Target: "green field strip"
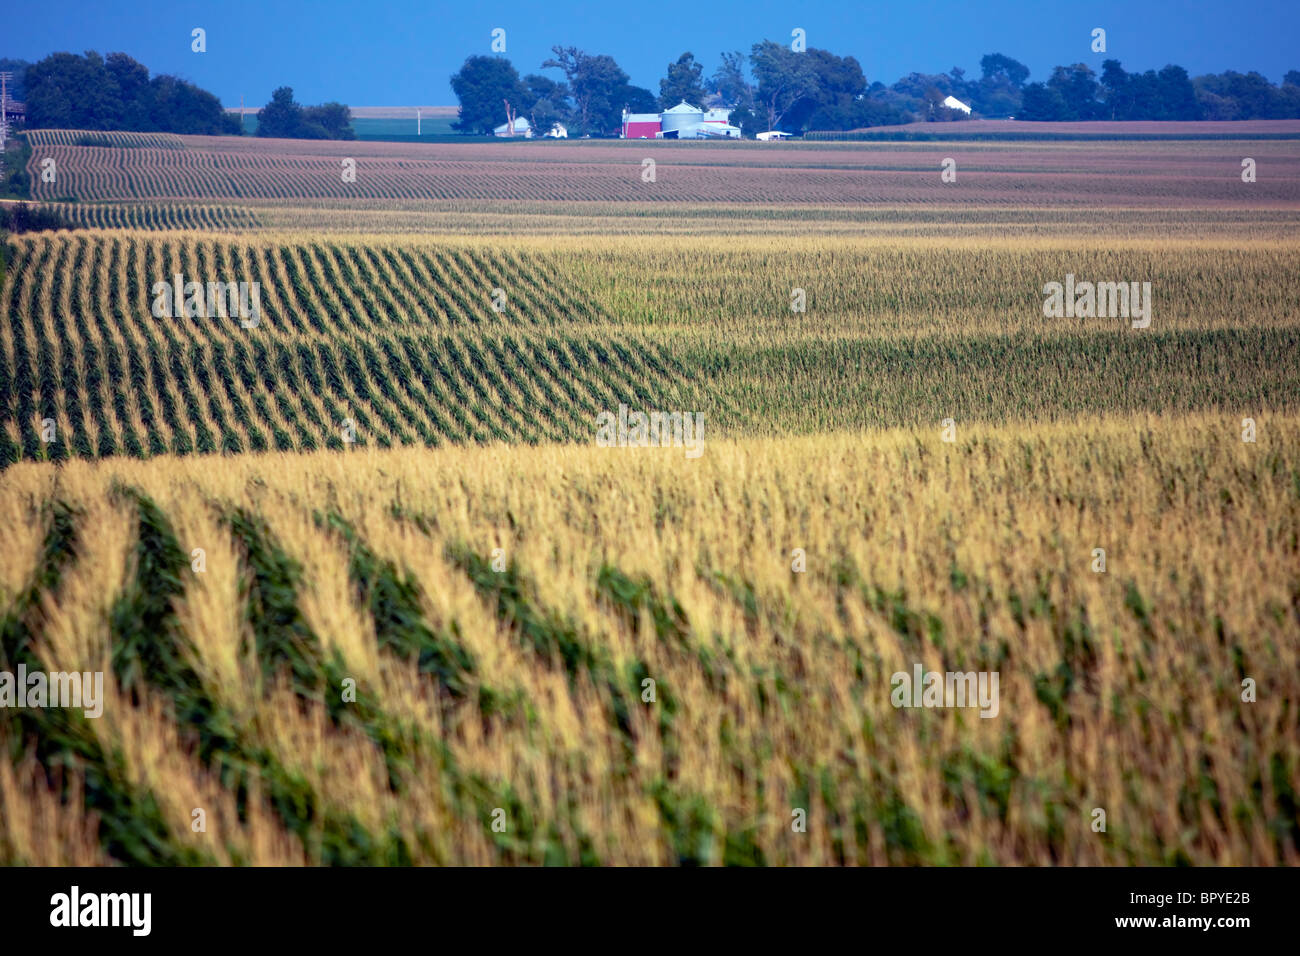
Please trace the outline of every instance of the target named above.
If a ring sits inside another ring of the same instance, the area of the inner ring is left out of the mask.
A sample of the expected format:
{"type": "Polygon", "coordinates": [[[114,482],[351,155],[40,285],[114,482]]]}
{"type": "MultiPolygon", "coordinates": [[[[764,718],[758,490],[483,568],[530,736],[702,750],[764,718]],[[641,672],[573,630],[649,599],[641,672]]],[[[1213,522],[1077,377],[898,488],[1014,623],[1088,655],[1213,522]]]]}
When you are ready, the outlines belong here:
{"type": "Polygon", "coordinates": [[[558,337],[548,336],[546,340],[548,353],[553,357],[558,372],[557,380],[566,384],[566,390],[571,389],[583,397],[580,403],[583,408],[593,411],[590,436],[594,438],[594,415],[604,411],[617,412],[619,403],[615,396],[597,379],[590,375],[590,370],[585,361],[574,351],[570,337],[558,337]]]}
{"type": "Polygon", "coordinates": [[[318,447],[337,431],[338,423],[328,424],[326,418],[327,414],[318,390],[303,388],[298,380],[296,352],[287,344],[295,339],[295,329],[285,328],[282,322],[267,321],[268,306],[274,310],[275,296],[267,294],[270,289],[264,269],[263,249],[249,253],[248,262],[255,281],[260,281],[263,292],[263,321],[250,338],[257,344],[266,343],[267,347],[275,350],[277,360],[274,366],[265,366],[263,380],[269,390],[277,396],[277,405],[283,412],[286,406],[300,408],[302,413],[317,429],[310,442],[302,445],[305,450],[318,447]],[[284,388],[276,379],[277,375],[284,378],[284,388]]]}
{"type": "Polygon", "coordinates": [[[272,405],[273,397],[258,378],[258,368],[247,345],[237,340],[232,343],[230,364],[233,378],[244,390],[252,406],[270,434],[269,447],[281,452],[294,451],[295,445],[290,429],[298,429],[297,419],[288,419],[272,405]]]}
{"type": "Polygon", "coordinates": [[[268,325],[268,332],[272,330],[283,336],[309,333],[309,326],[300,316],[302,309],[290,285],[277,249],[259,245],[250,259],[257,281],[261,283],[262,305],[262,322],[268,325]]]}
{"type": "MultiPolygon", "coordinates": [[[[381,447],[388,447],[393,441],[405,445],[413,444],[413,440],[402,426],[402,422],[386,402],[378,402],[371,386],[367,369],[363,363],[359,340],[350,337],[335,342],[339,365],[350,390],[362,407],[366,408],[371,416],[384,424],[383,436],[380,440],[381,447]]],[[[336,354],[331,347],[330,355],[336,354]]]]}
{"type": "Polygon", "coordinates": [[[548,336],[544,340],[540,338],[525,340],[521,349],[522,361],[530,367],[537,368],[540,380],[549,382],[553,391],[564,394],[558,396],[557,407],[567,410],[571,426],[576,429],[574,440],[585,440],[584,429],[579,422],[583,420],[593,421],[600,410],[590,392],[576,386],[572,376],[564,372],[560,364],[559,353],[561,346],[555,338],[548,336]]]}

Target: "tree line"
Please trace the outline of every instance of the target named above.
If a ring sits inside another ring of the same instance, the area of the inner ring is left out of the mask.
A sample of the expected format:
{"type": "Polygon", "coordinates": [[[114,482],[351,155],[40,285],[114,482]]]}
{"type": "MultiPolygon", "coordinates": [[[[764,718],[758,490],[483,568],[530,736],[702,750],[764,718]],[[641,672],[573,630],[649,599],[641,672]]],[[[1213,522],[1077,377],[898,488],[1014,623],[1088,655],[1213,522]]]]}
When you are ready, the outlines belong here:
{"type": "Polygon", "coordinates": [[[148,69],[125,53],[110,53],[105,57],[92,50],[81,56],[65,52],[55,53],[21,70],[21,85],[25,96],[27,128],[48,128],[166,132],[193,134],[230,134],[239,132],[238,120],[225,114],[217,97],[184,80],[168,75],[150,76],[148,69]]]}
{"type": "MultiPolygon", "coordinates": [[[[533,72],[522,77],[504,56],[470,56],[450,81],[461,107],[457,130],[487,135],[505,121],[505,103],[542,133],[561,122],[577,135],[617,135],[623,111],[652,113],[685,101],[695,106],[731,108],[731,122],[748,135],[775,128],[794,133],[965,119],[967,114],[943,105],[949,95],[970,106],[975,117],[1031,120],[1232,120],[1300,118],[1300,71],[1291,70],[1277,86],[1257,72],[1208,74],[1193,78],[1179,65],[1130,74],[1114,59],[1104,61],[1099,75],[1086,63],[1055,67],[1046,81],[1029,83],[1030,68],[1003,53],[984,55],[978,79],[956,66],[946,74],[912,73],[890,85],[868,81],[857,59],[812,47],[798,53],[787,44],[763,40],[748,52],[725,52],[711,75],[690,51],[667,65],[657,93],[634,85],[612,56],[557,45],[539,69],[559,71],[556,78],[533,72]]],[[[241,119],[225,113],[216,96],[172,75],[154,75],[125,53],[55,53],[34,64],[6,59],[0,65],[15,73],[11,96],[26,99],[26,127],[215,134],[242,134],[241,119]]],[[[291,87],[280,87],[259,114],[258,135],[288,138],[355,139],[348,107],[338,102],[306,107],[295,102],[291,87]]]]}
{"type": "MultiPolygon", "coordinates": [[[[102,56],[90,50],[82,56],[64,52],[54,53],[34,64],[15,60],[0,61],[2,67],[15,73],[11,96],[16,100],[25,99],[27,129],[41,128],[159,132],[187,134],[242,135],[242,119],[226,113],[216,95],[171,75],[150,75],[148,68],[122,52],[102,56]]],[[[282,138],[355,139],[348,107],[338,102],[306,107],[294,102],[292,88],[282,87],[275,91],[270,102],[259,112],[257,135],[282,138]]]]}
{"type": "Polygon", "coordinates": [[[731,108],[731,122],[748,135],[776,128],[792,133],[967,119],[966,112],[944,105],[950,95],[971,107],[973,117],[1031,120],[1217,120],[1300,118],[1300,71],[1290,71],[1278,87],[1257,72],[1209,74],[1192,78],[1177,64],[1143,73],[1126,73],[1118,60],[1105,60],[1100,77],[1085,63],[1056,67],[1044,82],[1029,83],[1030,68],[1003,53],[982,56],[978,79],[957,66],[945,74],[911,73],[888,86],[878,81],[869,83],[857,59],[812,47],[797,52],[787,44],[765,40],[752,46],[748,56],[740,51],[722,53],[718,67],[706,77],[704,66],[688,51],[667,65],[657,93],[634,85],[610,55],[592,55],[573,47],[555,46],[541,69],[559,69],[562,80],[535,73],[522,76],[505,56],[473,55],[450,80],[461,107],[457,130],[486,135],[505,122],[505,101],[540,133],[561,122],[578,135],[617,135],[623,110],[655,113],[684,101],[696,106],[731,108]]]}

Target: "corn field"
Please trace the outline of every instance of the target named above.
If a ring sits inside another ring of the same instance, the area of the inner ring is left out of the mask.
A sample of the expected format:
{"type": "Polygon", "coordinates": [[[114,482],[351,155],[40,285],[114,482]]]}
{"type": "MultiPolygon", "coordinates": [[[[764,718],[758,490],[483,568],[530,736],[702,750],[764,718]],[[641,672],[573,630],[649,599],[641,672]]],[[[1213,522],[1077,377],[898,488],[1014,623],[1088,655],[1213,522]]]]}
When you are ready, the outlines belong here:
{"type": "Polygon", "coordinates": [[[911,431],[717,443],[696,463],[668,450],[505,447],[238,456],[215,468],[198,459],[15,466],[5,477],[4,663],[110,673],[104,720],[63,711],[3,713],[0,738],[38,746],[0,777],[0,854],[9,862],[252,863],[1297,864],[1297,609],[1300,604],[1300,418],[1269,416],[1254,446],[1238,441],[1233,421],[1189,415],[1076,425],[973,428],[954,445],[911,431]],[[1001,719],[891,707],[889,676],[918,662],[930,669],[1000,671],[1001,719]],[[53,790],[31,762],[77,767],[53,790]],[[191,833],[190,808],[209,807],[208,833],[191,833]],[[1109,815],[1104,837],[1087,826],[1094,807],[1109,815]],[[806,836],[790,832],[795,808],[812,821],[806,836]],[[1258,681],[1258,703],[1242,703],[1240,683],[1258,681]],[[1089,568],[1097,546],[1109,550],[1105,574],[1089,568]],[[488,825],[499,807],[512,822],[504,835],[488,825]],[[794,547],[807,551],[807,572],[791,573],[794,547]],[[50,824],[38,832],[20,825],[37,812],[50,824]],[[355,680],[355,702],[342,703],[345,680],[355,680]]]}
{"type": "Polygon", "coordinates": [[[269,140],[160,134],[91,134],[60,131],[31,133],[32,155],[29,165],[34,199],[96,201],[164,199],[219,200],[476,200],[570,202],[592,201],[709,203],[958,205],[994,207],[1033,205],[1066,208],[1185,208],[1189,206],[1292,208],[1300,196],[1300,159],[1290,141],[1059,143],[1048,148],[1009,144],[874,144],[811,143],[774,150],[764,143],[726,144],[666,141],[610,143],[413,144],[269,140]],[[1243,154],[1268,165],[1269,175],[1248,186],[1238,178],[1243,154]],[[959,180],[939,189],[942,164],[955,150],[959,180]],[[55,162],[55,180],[43,180],[42,163],[55,162]],[[343,176],[348,159],[354,162],[354,179],[343,176]],[[653,177],[646,177],[645,160],[654,161],[653,177]]]}
{"type": "Polygon", "coordinates": [[[1041,421],[1112,412],[1230,410],[1244,415],[1295,409],[1300,395],[1300,281],[1293,269],[1295,244],[1283,241],[1075,243],[1025,238],[998,244],[966,237],[893,241],[680,238],[670,246],[639,239],[395,240],[289,236],[248,239],[96,231],[15,237],[0,305],[0,461],[343,448],[342,423],[351,421],[358,446],[590,441],[597,414],[620,406],[698,410],[723,435],[808,433],[841,427],[918,426],[942,421],[1041,421]],[[1137,337],[1122,319],[1043,320],[1040,288],[1069,269],[1082,275],[1151,275],[1157,328],[1137,337]],[[256,328],[231,318],[154,318],[154,285],[176,277],[260,283],[261,308],[256,328]],[[790,311],[795,287],[806,294],[806,312],[790,311]],[[737,276],[721,285],[706,276],[737,276]]]}
{"type": "Polygon", "coordinates": [[[0,707],[0,865],[1300,865],[1300,312],[1300,157],[1292,141],[888,144],[537,143],[409,145],[39,130],[31,135],[33,189],[73,228],[5,236],[0,301],[0,669],[103,674],[102,716],[71,707],[0,707]],[[1043,293],[1064,280],[1150,282],[1150,327],[1121,316],[1048,317],[1043,293]],[[704,453],[601,442],[599,418],[625,409],[700,416],[704,453]],[[896,698],[898,674],[997,674],[996,713],[896,698]],[[256,314],[185,315],[188,282],[214,302],[212,283],[256,289],[256,314]],[[1243,148],[1270,174],[1249,186],[1238,179],[1243,148]],[[958,182],[939,182],[941,157],[956,154],[958,182]]]}

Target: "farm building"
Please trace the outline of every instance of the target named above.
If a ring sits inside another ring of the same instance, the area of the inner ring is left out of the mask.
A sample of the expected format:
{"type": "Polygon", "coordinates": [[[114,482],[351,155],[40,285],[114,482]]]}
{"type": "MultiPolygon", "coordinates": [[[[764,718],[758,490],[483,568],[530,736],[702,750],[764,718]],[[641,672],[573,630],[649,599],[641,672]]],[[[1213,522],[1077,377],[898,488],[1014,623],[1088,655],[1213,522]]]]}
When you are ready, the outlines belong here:
{"type": "Polygon", "coordinates": [[[968,115],[973,111],[970,106],[952,96],[948,96],[943,100],[943,105],[948,108],[960,111],[968,115]]]}
{"type": "Polygon", "coordinates": [[[658,138],[661,130],[661,122],[660,115],[656,113],[629,113],[625,112],[623,118],[623,139],[651,139],[658,138]]]}
{"type": "Polygon", "coordinates": [[[662,138],[677,138],[682,130],[688,130],[702,124],[704,119],[704,111],[683,101],[676,106],[661,113],[662,138]]]}
{"type": "Polygon", "coordinates": [[[626,139],[677,138],[707,138],[711,137],[740,138],[740,129],[729,124],[730,109],[712,109],[705,111],[684,102],[661,113],[631,113],[624,111],[622,137],[626,139]]]}
{"type": "Polygon", "coordinates": [[[741,130],[737,127],[724,123],[702,123],[684,129],[678,130],[675,138],[684,139],[731,138],[741,138],[741,130]]]}
{"type": "Polygon", "coordinates": [[[496,127],[494,131],[494,136],[501,137],[522,136],[526,138],[531,138],[534,134],[532,127],[528,120],[523,117],[516,117],[513,122],[513,131],[511,131],[511,123],[506,123],[496,127]]]}

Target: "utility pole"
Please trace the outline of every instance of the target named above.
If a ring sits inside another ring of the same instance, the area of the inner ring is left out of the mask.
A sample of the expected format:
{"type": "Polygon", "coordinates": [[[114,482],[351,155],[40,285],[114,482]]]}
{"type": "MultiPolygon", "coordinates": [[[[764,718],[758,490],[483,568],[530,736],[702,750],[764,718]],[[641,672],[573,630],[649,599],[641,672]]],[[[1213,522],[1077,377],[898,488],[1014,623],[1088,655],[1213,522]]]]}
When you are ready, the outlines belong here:
{"type": "Polygon", "coordinates": [[[0,71],[0,148],[2,148],[8,137],[7,104],[7,83],[8,79],[12,78],[12,72],[4,71],[0,71]]]}

